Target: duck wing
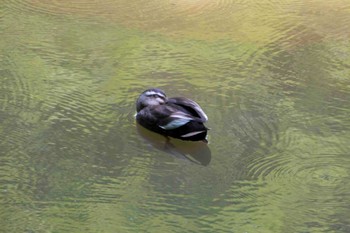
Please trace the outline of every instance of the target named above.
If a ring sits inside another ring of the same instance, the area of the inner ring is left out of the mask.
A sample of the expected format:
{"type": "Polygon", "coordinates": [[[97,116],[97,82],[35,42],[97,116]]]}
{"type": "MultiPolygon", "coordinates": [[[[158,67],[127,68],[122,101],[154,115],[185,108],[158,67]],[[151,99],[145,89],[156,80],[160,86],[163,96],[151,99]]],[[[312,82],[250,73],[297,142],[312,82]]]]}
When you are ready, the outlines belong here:
{"type": "Polygon", "coordinates": [[[161,134],[172,137],[178,138],[184,140],[198,141],[199,140],[205,140],[206,135],[208,129],[204,126],[202,118],[198,116],[194,116],[182,106],[170,103],[166,103],[166,104],[154,106],[151,106],[144,108],[136,114],[136,119],[139,124],[148,129],[161,134]]]}
{"type": "Polygon", "coordinates": [[[152,128],[156,126],[164,130],[170,130],[178,128],[186,124],[191,121],[196,121],[200,123],[201,119],[197,117],[194,117],[181,107],[174,104],[164,104],[166,105],[161,105],[149,107],[143,109],[136,114],[136,118],[139,123],[147,128],[152,128]]]}
{"type": "Polygon", "coordinates": [[[199,105],[194,101],[193,100],[182,97],[172,97],[174,98],[169,98],[168,101],[169,104],[174,104],[180,106],[185,109],[188,113],[190,115],[193,117],[198,118],[200,122],[204,122],[208,121],[208,117],[207,116],[199,105]]]}
{"type": "Polygon", "coordinates": [[[190,122],[197,122],[201,124],[207,120],[207,117],[203,111],[196,102],[183,98],[171,98],[171,100],[165,104],[162,105],[152,106],[143,109],[138,113],[136,114],[136,118],[139,123],[147,128],[152,128],[156,126],[166,131],[173,130],[185,125],[190,122]]]}
{"type": "Polygon", "coordinates": [[[202,119],[198,117],[192,115],[186,111],[180,106],[179,106],[172,104],[168,104],[166,105],[161,105],[154,108],[153,112],[156,116],[157,114],[158,120],[157,125],[161,128],[165,130],[172,130],[180,127],[186,124],[191,121],[200,122],[202,122],[202,119]]]}

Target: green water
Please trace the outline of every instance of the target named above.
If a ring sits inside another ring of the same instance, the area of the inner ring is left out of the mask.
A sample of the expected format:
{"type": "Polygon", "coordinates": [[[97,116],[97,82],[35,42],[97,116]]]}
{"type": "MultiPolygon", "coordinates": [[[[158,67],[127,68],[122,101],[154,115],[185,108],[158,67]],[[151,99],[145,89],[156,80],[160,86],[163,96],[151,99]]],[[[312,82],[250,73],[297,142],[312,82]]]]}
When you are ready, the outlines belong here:
{"type": "Polygon", "coordinates": [[[350,4],[347,0],[327,1],[211,1],[207,0],[177,1],[95,1],[11,0],[0,3],[0,193],[0,232],[239,232],[350,232],[350,226],[350,4]],[[163,138],[138,128],[134,119],[136,97],[148,87],[160,87],[170,96],[185,96],[198,102],[209,116],[209,144],[185,143],[173,140],[169,144],[163,138]]]}

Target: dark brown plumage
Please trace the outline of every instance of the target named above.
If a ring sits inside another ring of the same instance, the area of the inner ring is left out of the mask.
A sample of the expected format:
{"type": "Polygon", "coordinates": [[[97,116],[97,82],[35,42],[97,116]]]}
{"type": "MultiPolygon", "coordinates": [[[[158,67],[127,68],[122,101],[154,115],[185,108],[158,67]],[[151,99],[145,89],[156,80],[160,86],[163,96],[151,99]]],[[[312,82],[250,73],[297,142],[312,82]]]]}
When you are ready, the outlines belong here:
{"type": "Polygon", "coordinates": [[[150,130],[166,136],[177,138],[184,140],[197,141],[201,140],[206,141],[207,131],[208,129],[202,124],[208,120],[207,116],[198,104],[192,100],[183,97],[167,98],[165,94],[162,90],[155,88],[144,91],[138,98],[136,105],[137,112],[136,117],[137,122],[144,127],[150,130]]]}

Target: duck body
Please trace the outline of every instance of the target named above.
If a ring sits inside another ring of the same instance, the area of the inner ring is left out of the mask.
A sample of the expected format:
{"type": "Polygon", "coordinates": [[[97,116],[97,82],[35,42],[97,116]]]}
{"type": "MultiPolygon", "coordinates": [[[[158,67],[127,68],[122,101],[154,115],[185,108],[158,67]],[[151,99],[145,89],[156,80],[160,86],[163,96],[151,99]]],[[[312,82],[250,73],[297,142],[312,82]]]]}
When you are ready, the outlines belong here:
{"type": "Polygon", "coordinates": [[[162,90],[155,88],[144,91],[138,98],[136,105],[137,112],[136,117],[137,122],[144,127],[159,134],[184,140],[195,141],[206,141],[207,129],[204,124],[208,119],[206,115],[199,105],[192,100],[182,97],[167,98],[165,94],[162,90]]]}

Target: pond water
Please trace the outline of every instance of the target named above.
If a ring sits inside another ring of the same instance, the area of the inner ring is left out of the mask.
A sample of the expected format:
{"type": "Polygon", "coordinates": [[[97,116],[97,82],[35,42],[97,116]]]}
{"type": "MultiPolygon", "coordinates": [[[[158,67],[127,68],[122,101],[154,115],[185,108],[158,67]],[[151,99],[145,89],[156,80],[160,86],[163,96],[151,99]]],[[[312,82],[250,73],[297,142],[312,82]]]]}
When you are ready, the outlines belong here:
{"type": "Polygon", "coordinates": [[[348,0],[229,1],[195,0],[106,1],[86,0],[69,1],[39,0],[7,0],[0,3],[1,52],[0,63],[0,232],[350,232],[350,4],[348,0]],[[189,143],[173,140],[168,143],[163,138],[136,126],[134,117],[136,97],[148,87],[160,87],[170,96],[184,96],[197,101],[208,115],[209,143],[189,143]]]}

